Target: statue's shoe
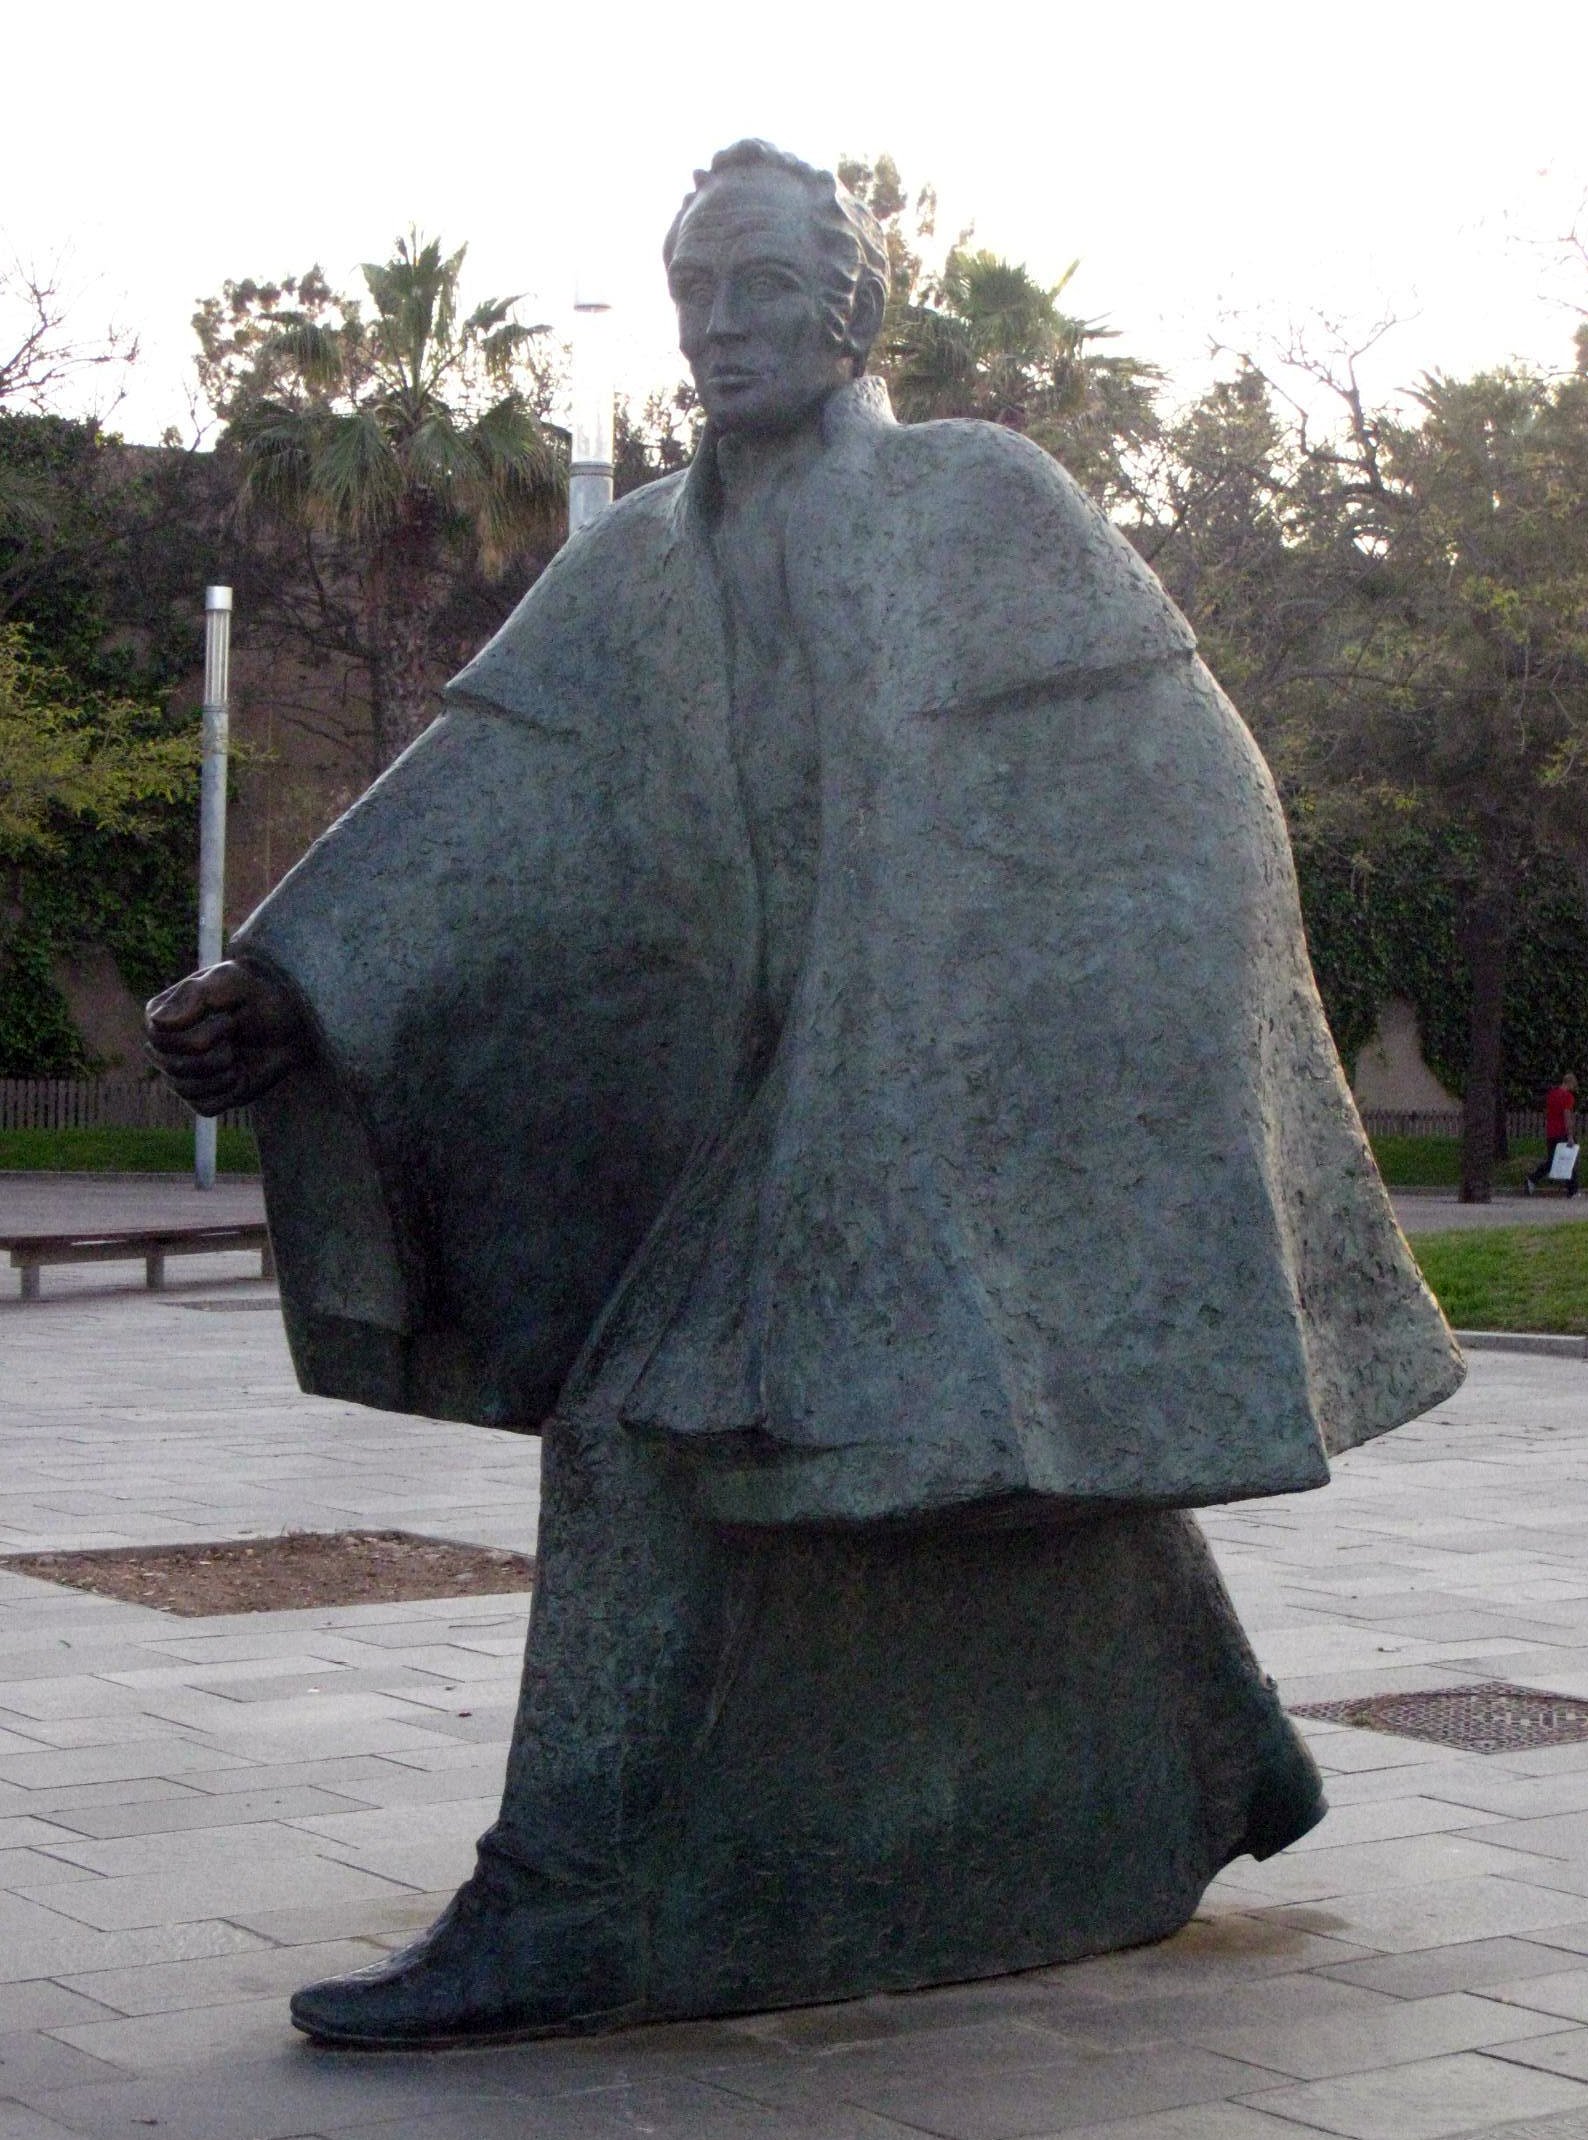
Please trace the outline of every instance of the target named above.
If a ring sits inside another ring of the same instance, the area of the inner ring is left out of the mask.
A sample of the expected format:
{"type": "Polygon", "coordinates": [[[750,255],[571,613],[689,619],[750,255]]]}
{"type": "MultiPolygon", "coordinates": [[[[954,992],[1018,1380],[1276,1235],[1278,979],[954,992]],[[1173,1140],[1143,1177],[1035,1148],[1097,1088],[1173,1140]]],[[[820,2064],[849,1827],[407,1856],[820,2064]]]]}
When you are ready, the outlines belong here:
{"type": "Polygon", "coordinates": [[[290,2001],[293,2024],[319,2043],[361,2049],[437,2049],[507,2042],[547,2034],[595,2030],[639,2018],[636,1911],[623,1911],[612,1901],[556,1900],[528,1873],[520,1875],[488,1854],[436,1923],[417,1943],[359,1972],[305,1987],[290,2001]]]}

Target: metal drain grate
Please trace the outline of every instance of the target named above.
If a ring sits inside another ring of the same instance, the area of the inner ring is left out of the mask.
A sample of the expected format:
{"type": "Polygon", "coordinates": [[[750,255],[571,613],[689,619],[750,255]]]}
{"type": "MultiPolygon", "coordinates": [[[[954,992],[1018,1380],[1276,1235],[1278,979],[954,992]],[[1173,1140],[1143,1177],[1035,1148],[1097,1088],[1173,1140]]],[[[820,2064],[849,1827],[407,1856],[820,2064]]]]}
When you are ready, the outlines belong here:
{"type": "Polygon", "coordinates": [[[1293,1714],[1422,1740],[1482,1755],[1523,1751],[1588,1741],[1588,1701],[1502,1682],[1488,1682],[1434,1690],[1296,1705],[1293,1714]]]}

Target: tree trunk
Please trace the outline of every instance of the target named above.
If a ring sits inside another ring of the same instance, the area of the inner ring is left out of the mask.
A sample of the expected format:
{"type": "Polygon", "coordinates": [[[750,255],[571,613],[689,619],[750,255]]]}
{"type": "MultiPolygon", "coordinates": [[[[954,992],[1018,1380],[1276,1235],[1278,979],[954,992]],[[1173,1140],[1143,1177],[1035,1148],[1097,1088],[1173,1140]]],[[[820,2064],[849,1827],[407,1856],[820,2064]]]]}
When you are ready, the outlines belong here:
{"type": "Polygon", "coordinates": [[[1508,1118],[1504,1065],[1502,1057],[1496,1084],[1494,1148],[1496,1160],[1509,1159],[1508,1118]]]}
{"type": "Polygon", "coordinates": [[[388,541],[377,579],[380,602],[376,632],[385,697],[385,751],[393,759],[422,733],[440,710],[439,691],[433,669],[432,629],[437,598],[438,569],[433,549],[421,532],[402,530],[388,541]]]}
{"type": "Polygon", "coordinates": [[[1496,1112],[1500,1094],[1502,1014],[1509,940],[1508,903],[1501,892],[1485,886],[1472,900],[1466,932],[1472,983],[1468,1060],[1464,1099],[1460,1202],[1485,1204],[1491,1200],[1496,1146],[1496,1112]]]}

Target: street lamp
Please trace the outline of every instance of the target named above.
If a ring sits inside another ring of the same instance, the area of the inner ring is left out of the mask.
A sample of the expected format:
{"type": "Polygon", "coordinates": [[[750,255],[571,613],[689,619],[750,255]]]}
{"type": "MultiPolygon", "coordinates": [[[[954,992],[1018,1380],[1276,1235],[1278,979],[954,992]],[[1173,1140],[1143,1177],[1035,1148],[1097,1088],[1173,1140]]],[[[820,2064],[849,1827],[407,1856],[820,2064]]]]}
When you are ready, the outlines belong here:
{"type": "Polygon", "coordinates": [[[572,416],[568,519],[570,537],[591,522],[611,503],[613,492],[614,373],[610,344],[610,302],[601,298],[580,294],[575,297],[571,360],[572,416]]]}
{"type": "MultiPolygon", "coordinates": [[[[229,716],[229,661],[232,588],[214,584],[205,589],[205,668],[202,722],[199,877],[199,961],[201,968],[218,963],[223,953],[227,767],[229,716]]],[[[195,1186],[201,1190],[213,1189],[216,1177],[217,1125],[214,1119],[200,1117],[195,1122],[195,1186]]]]}

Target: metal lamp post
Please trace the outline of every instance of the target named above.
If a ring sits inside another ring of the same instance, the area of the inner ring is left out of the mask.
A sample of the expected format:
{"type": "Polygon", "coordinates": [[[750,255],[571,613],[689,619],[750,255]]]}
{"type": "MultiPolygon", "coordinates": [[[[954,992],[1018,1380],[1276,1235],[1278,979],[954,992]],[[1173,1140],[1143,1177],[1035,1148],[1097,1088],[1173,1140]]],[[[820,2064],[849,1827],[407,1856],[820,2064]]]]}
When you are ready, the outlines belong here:
{"type": "Polygon", "coordinates": [[[597,517],[613,499],[614,378],[610,347],[610,305],[606,300],[576,295],[571,357],[572,413],[569,494],[569,532],[571,537],[597,517]]]}
{"type": "MultiPolygon", "coordinates": [[[[200,811],[199,889],[199,964],[203,968],[219,962],[223,952],[225,853],[229,703],[229,662],[232,590],[229,586],[208,586],[205,592],[205,664],[200,811]]],[[[195,1125],[195,1184],[200,1191],[214,1188],[216,1176],[217,1125],[214,1119],[199,1118],[195,1125]]]]}

